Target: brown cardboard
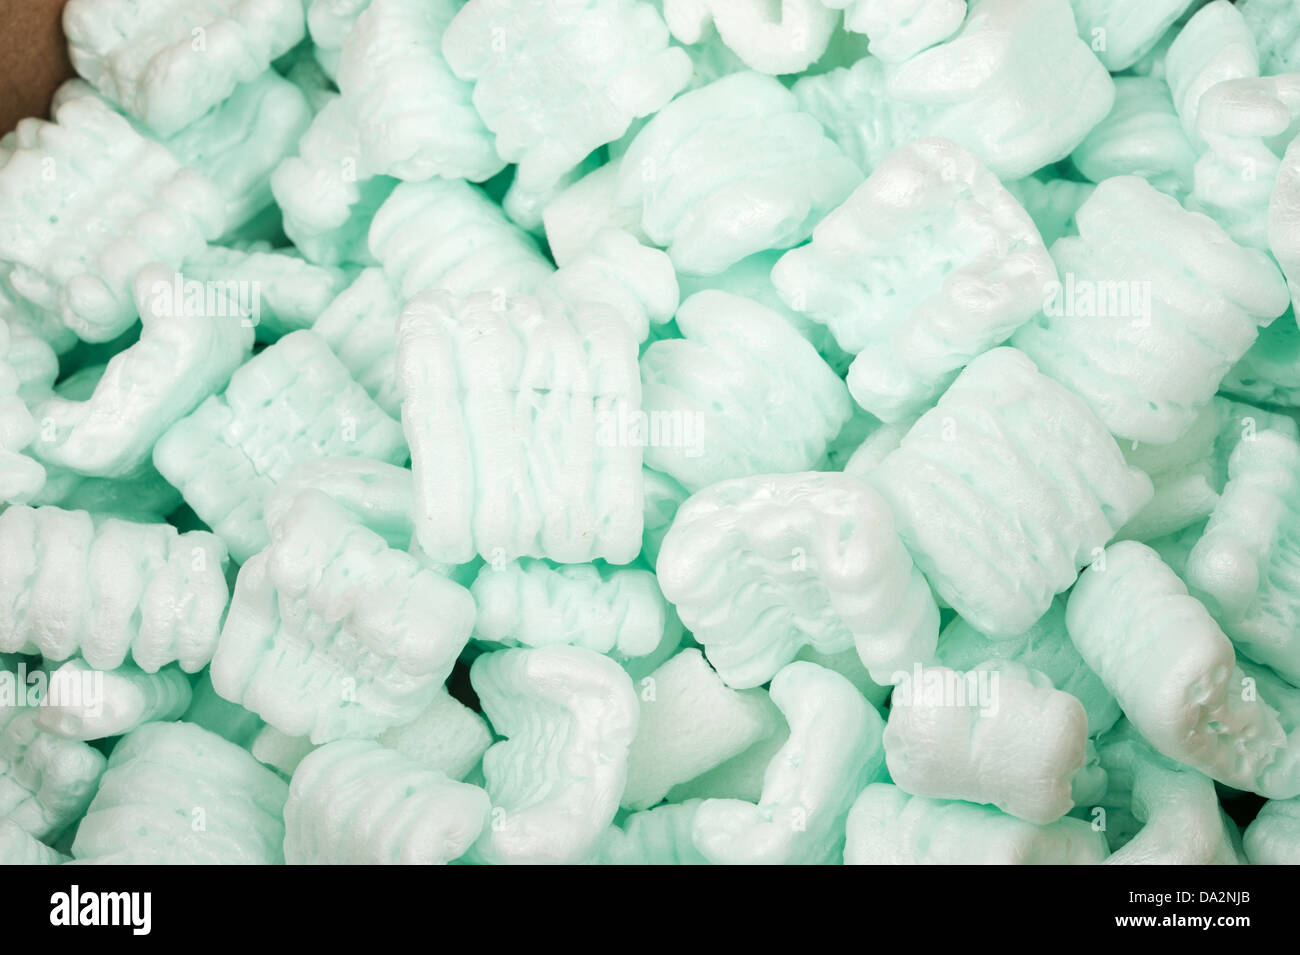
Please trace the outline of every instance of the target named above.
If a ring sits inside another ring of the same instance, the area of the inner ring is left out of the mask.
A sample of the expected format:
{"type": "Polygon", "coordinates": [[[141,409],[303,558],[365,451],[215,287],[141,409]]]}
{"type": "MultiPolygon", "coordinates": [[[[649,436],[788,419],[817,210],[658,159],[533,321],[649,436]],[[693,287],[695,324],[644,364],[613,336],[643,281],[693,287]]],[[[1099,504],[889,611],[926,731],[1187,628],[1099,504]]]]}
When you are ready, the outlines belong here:
{"type": "Polygon", "coordinates": [[[0,0],[0,134],[7,132],[21,119],[30,116],[46,116],[52,94],[60,83],[73,74],[66,52],[66,43],[61,24],[61,15],[65,0],[0,0]]]}

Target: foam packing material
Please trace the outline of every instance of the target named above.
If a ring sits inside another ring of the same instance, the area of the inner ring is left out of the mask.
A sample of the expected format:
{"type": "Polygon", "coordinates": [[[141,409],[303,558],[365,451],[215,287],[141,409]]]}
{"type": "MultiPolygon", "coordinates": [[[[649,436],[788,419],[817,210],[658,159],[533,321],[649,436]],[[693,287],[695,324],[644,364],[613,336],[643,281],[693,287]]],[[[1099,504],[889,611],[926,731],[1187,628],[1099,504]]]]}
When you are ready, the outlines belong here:
{"type": "Polygon", "coordinates": [[[0,38],[0,138],[0,864],[589,865],[1282,865],[1300,862],[1300,323],[1300,12],[1287,0],[49,0],[49,26],[62,11],[68,57],[39,45],[29,3],[0,38]]]}

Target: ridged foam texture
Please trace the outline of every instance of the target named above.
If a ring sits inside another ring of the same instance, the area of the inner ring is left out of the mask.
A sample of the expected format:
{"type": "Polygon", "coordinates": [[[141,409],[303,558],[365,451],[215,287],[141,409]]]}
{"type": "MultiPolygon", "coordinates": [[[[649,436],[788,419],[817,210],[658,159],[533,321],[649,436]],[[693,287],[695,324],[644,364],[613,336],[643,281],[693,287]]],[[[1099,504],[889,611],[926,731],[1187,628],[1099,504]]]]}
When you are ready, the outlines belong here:
{"type": "Polygon", "coordinates": [[[337,83],[358,127],[361,167],[368,171],[405,180],[421,180],[436,176],[482,181],[505,167],[506,159],[498,155],[491,136],[471,98],[471,85],[455,75],[443,51],[444,38],[460,6],[451,0],[372,0],[345,38],[340,52],[337,83]]]}
{"type": "Polygon", "coordinates": [[[416,488],[416,536],[424,552],[433,560],[461,563],[478,554],[493,562],[529,556],[576,564],[598,558],[627,563],[639,553],[642,528],[641,447],[601,442],[600,418],[622,408],[639,411],[641,386],[635,365],[636,345],[631,331],[614,310],[604,306],[564,308],[553,299],[477,294],[458,302],[445,292],[424,292],[409,301],[399,321],[397,362],[403,426],[411,449],[416,488]]]}
{"type": "Polygon", "coordinates": [[[1080,399],[1037,371],[1031,361],[1013,348],[1000,348],[976,358],[868,478],[891,506],[898,531],[915,561],[939,595],[975,628],[996,637],[1023,633],[1048,610],[1053,596],[1071,586],[1079,570],[1153,494],[1149,478],[1125,463],[1113,439],[1080,399]]]}
{"type": "Polygon", "coordinates": [[[60,105],[52,123],[30,119],[19,125],[16,150],[0,170],[0,258],[14,263],[7,280],[15,291],[41,309],[58,313],[62,323],[84,341],[107,342],[126,330],[137,317],[132,298],[134,276],[142,267],[156,260],[173,269],[222,233],[225,227],[224,201],[218,188],[200,173],[183,166],[167,149],[140,136],[127,120],[96,99],[86,96],[60,105]]]}
{"type": "Polygon", "coordinates": [[[1199,407],[1209,401],[1221,380],[1255,340],[1257,329],[1283,313],[1289,298],[1278,269],[1262,253],[1236,246],[1210,218],[1187,211],[1140,179],[1124,175],[1102,183],[1078,212],[1079,236],[1060,239],[1051,250],[1063,280],[1040,317],[1022,328],[1013,339],[1046,373],[1080,394],[1109,429],[1119,437],[1159,444],[1176,440],[1191,424],[1199,407]]]}
{"type": "Polygon", "coordinates": [[[252,81],[303,38],[305,31],[302,0],[71,0],[64,9],[63,24],[73,65],[99,92],[163,136],[178,132],[229,97],[239,83],[252,81]]]}
{"type": "Polygon", "coordinates": [[[1109,785],[1100,805],[1091,810],[1092,818],[1104,823],[1112,852],[1104,861],[1109,865],[1233,865],[1240,861],[1233,824],[1220,809],[1215,786],[1209,778],[1152,750],[1126,721],[1100,745],[1101,763],[1108,773],[1109,785]]]}
{"type": "MultiPolygon", "coordinates": [[[[0,317],[15,335],[19,334],[42,341],[59,354],[66,353],[76,345],[78,338],[60,318],[56,303],[47,308],[38,305],[18,290],[23,286],[26,275],[21,265],[5,260],[0,260],[0,317]],[[15,287],[12,280],[17,272],[20,286],[15,287]]],[[[27,277],[27,291],[52,303],[58,294],[42,284],[43,279],[27,277]]],[[[40,125],[20,123],[28,143],[35,143],[33,134],[41,129],[40,125]]],[[[16,151],[20,142],[17,129],[2,140],[10,144],[10,152],[16,151]]],[[[0,149],[0,161],[8,155],[0,149]]]]}
{"type": "Polygon", "coordinates": [[[135,302],[141,318],[140,339],[111,358],[86,401],[66,398],[56,393],[33,405],[33,413],[41,422],[41,434],[31,450],[41,462],[91,477],[120,478],[135,474],[148,464],[156,440],[174,423],[225,386],[231,375],[249,356],[253,341],[253,327],[233,308],[233,285],[219,289],[211,286],[185,291],[188,277],[157,265],[142,268],[135,280],[135,302]],[[213,298],[208,291],[232,298],[213,298]]]}
{"type": "Polygon", "coordinates": [[[227,602],[226,549],[217,537],[204,531],[179,532],[168,524],[144,524],[109,518],[97,522],[90,513],[46,507],[11,506],[0,515],[0,652],[38,652],[51,660],[64,660],[79,653],[92,667],[112,671],[129,659],[150,674],[175,661],[187,672],[196,672],[210,662],[227,602]]]}
{"type": "Polygon", "coordinates": [[[191,705],[192,691],[189,677],[179,668],[170,666],[150,674],[129,663],[110,671],[96,671],[82,660],[74,658],[51,672],[49,679],[52,688],[60,685],[79,688],[69,700],[62,700],[53,688],[50,703],[40,709],[39,722],[42,728],[64,738],[87,741],[123,735],[148,722],[167,722],[181,718],[191,705]]]}
{"type": "Polygon", "coordinates": [[[632,331],[636,341],[644,342],[653,332],[662,332],[678,311],[681,292],[671,261],[663,251],[647,246],[628,230],[607,227],[595,233],[584,248],[565,262],[537,286],[537,295],[554,297],[569,304],[598,303],[616,311],[632,331]]]}
{"type": "Polygon", "coordinates": [[[845,835],[845,819],[855,797],[880,769],[884,753],[881,743],[882,721],[876,710],[842,676],[811,663],[793,662],[772,679],[771,696],[790,726],[790,737],[772,758],[764,777],[762,794],[757,803],[733,799],[706,799],[698,809],[693,828],[693,841],[704,857],[714,864],[823,864],[841,861],[845,835]]]}
{"type": "Polygon", "coordinates": [[[899,540],[883,499],[862,482],[843,474],[811,473],[759,476],[722,482],[694,495],[679,509],[660,551],[657,569],[661,587],[724,681],[735,689],[762,685],[793,660],[804,644],[829,654],[854,647],[878,683],[892,683],[894,673],[931,660],[937,639],[938,611],[929,589],[899,540]]]}
{"type": "Polygon", "coordinates": [[[1114,74],[1129,68],[1155,46],[1162,36],[1191,4],[1193,0],[1153,0],[1140,4],[1132,4],[1119,0],[1070,0],[1074,13],[1080,37],[1089,43],[1100,61],[1114,74]]]}
{"type": "Polygon", "coordinates": [[[690,647],[679,652],[641,681],[639,686],[640,716],[637,733],[630,748],[628,779],[620,804],[634,810],[648,809],[660,803],[675,785],[694,779],[746,751],[757,742],[774,734],[782,719],[765,691],[758,689],[736,691],[725,685],[698,650],[690,647]]]}
{"type": "Polygon", "coordinates": [[[652,653],[660,644],[668,627],[677,625],[653,573],[644,569],[588,565],[556,565],[544,560],[523,559],[498,566],[488,563],[481,567],[470,589],[476,603],[475,639],[505,646],[575,645],[617,658],[642,657],[652,653]]]}
{"type": "Polygon", "coordinates": [[[293,155],[298,141],[310,125],[314,113],[306,96],[290,81],[268,70],[254,80],[238,85],[231,96],[210,112],[163,142],[182,163],[199,171],[215,183],[226,199],[227,235],[272,206],[271,175],[280,162],[293,155]]]}
{"type": "MultiPolygon", "coordinates": [[[[1284,153],[1275,177],[1273,191],[1269,199],[1266,228],[1268,246],[1286,276],[1293,302],[1300,287],[1300,238],[1296,238],[1300,225],[1300,146],[1293,140],[1284,153]]],[[[1285,315],[1280,321],[1289,321],[1285,315]]]]}
{"type": "Polygon", "coordinates": [[[1069,637],[1065,622],[1066,601],[1058,596],[1043,616],[1024,633],[1006,639],[993,639],[981,633],[960,617],[953,619],[940,633],[936,657],[938,663],[957,671],[970,671],[984,662],[1004,660],[1038,671],[1045,675],[1056,689],[1074,695],[1083,706],[1087,717],[1089,735],[1094,737],[1112,727],[1122,715],[1118,704],[1097,675],[1083,661],[1069,637]]]}
{"type": "Polygon", "coordinates": [[[365,269],[321,311],[311,329],[325,341],[350,374],[383,411],[393,418],[401,417],[396,371],[396,324],[403,302],[382,269],[374,266],[365,269]]]}
{"type": "Polygon", "coordinates": [[[826,50],[838,21],[837,10],[845,6],[848,0],[825,2],[818,0],[784,0],[774,9],[754,0],[731,2],[724,0],[664,0],[664,16],[675,38],[685,44],[697,44],[713,35],[745,66],[760,73],[784,74],[802,71],[816,61],[826,50]]]}
{"type": "Polygon", "coordinates": [[[76,76],[55,92],[49,113],[0,136],[0,864],[1218,864],[1294,862],[1300,841],[1300,661],[1293,649],[1291,511],[1300,505],[1300,331],[1292,305],[1300,270],[1300,16],[1283,0],[71,0],[65,13],[76,76]]]}
{"type": "Polygon", "coordinates": [[[369,7],[371,0],[308,0],[306,7],[306,23],[312,43],[312,54],[325,75],[331,80],[336,79],[339,56],[346,38],[360,16],[369,7]]]}
{"type": "Polygon", "coordinates": [[[670,319],[677,303],[677,287],[670,263],[660,251],[643,247],[630,236],[612,229],[602,233],[558,272],[543,257],[532,238],[505,220],[499,208],[478,190],[463,182],[437,179],[400,185],[377,211],[369,232],[369,247],[384,270],[366,270],[320,314],[314,329],[326,339],[355,377],[388,413],[400,415],[400,400],[395,391],[396,322],[403,302],[424,289],[441,289],[459,297],[486,291],[497,299],[518,292],[554,295],[564,303],[601,302],[619,311],[640,341],[647,336],[649,323],[662,324],[670,319]]]}
{"type": "Polygon", "coordinates": [[[695,846],[692,836],[693,825],[701,800],[689,800],[664,805],[648,810],[629,814],[619,826],[611,826],[601,840],[595,859],[599,865],[707,865],[708,861],[695,846]]]}
{"type": "Polygon", "coordinates": [[[1109,114],[1097,124],[1071,154],[1070,163],[1091,182],[1100,183],[1113,176],[1132,175],[1145,179],[1161,192],[1183,199],[1192,191],[1197,152],[1181,126],[1168,85],[1161,78],[1134,76],[1115,77],[1115,102],[1109,114]]]}
{"type": "Polygon", "coordinates": [[[1122,442],[1121,448],[1126,460],[1151,478],[1155,491],[1151,500],[1120,529],[1119,538],[1150,541],[1179,531],[1209,517],[1228,478],[1229,457],[1240,444],[1267,430],[1294,438],[1298,436],[1295,420],[1251,405],[1216,396],[1212,402],[1200,408],[1190,428],[1172,443],[1156,445],[1122,442]]]}
{"type": "Polygon", "coordinates": [[[783,300],[771,278],[774,267],[785,253],[777,250],[770,250],[749,256],[722,272],[707,276],[680,276],[680,293],[683,300],[703,291],[715,290],[748,299],[780,314],[804,338],[813,346],[826,363],[842,378],[850,365],[854,356],[841,348],[827,326],[812,319],[804,313],[791,309],[783,300]]]}
{"type": "Polygon", "coordinates": [[[641,241],[649,241],[641,229],[641,208],[619,205],[617,200],[618,172],[621,165],[621,156],[611,156],[609,161],[561,188],[544,203],[542,210],[542,225],[553,260],[561,267],[588,247],[595,235],[607,228],[627,231],[641,241]]]}
{"type": "Polygon", "coordinates": [[[444,689],[439,690],[433,701],[411,722],[386,730],[377,737],[378,742],[427,769],[441,773],[454,780],[463,780],[478,766],[484,753],[494,741],[490,728],[482,715],[466,706],[444,689]]]}
{"type": "Polygon", "coordinates": [[[826,134],[863,173],[871,172],[884,157],[903,144],[930,135],[926,125],[927,114],[924,107],[894,99],[887,89],[887,66],[880,59],[871,56],[861,58],[851,65],[823,73],[806,75],[797,80],[792,89],[800,109],[816,118],[825,130],[826,134]]]}
{"type": "Polygon", "coordinates": [[[415,718],[433,699],[470,635],[474,614],[473,600],[463,587],[427,568],[408,553],[391,549],[381,536],[363,527],[350,512],[318,490],[304,490],[271,531],[271,544],[241,567],[211,671],[214,688],[224,697],[240,704],[289,736],[309,736],[316,744],[346,737],[371,737],[415,718]]]}
{"type": "Polygon", "coordinates": [[[890,778],[909,794],[993,805],[1009,814],[1041,826],[1054,822],[1073,808],[1071,781],[1084,766],[1088,730],[1086,714],[1079,700],[1054,688],[1046,676],[1015,663],[1000,662],[961,672],[940,666],[921,669],[895,687],[883,739],[890,778]]]}
{"type": "Polygon", "coordinates": [[[323,457],[309,459],[296,466],[282,477],[265,500],[263,518],[269,529],[277,526],[293,507],[300,493],[310,490],[322,492],[348,513],[358,523],[382,537],[392,549],[406,550],[410,544],[413,532],[411,521],[413,494],[412,474],[409,469],[380,461],[357,457],[323,457]]]}
{"type": "Polygon", "coordinates": [[[890,783],[874,783],[862,791],[849,812],[844,860],[847,865],[1088,865],[1101,863],[1109,853],[1104,835],[1085,820],[1069,817],[1041,826],[1002,812],[991,806],[927,798],[910,794],[890,783]]]}
{"type": "Polygon", "coordinates": [[[460,857],[470,848],[488,822],[491,807],[486,793],[480,788],[451,780],[442,774],[424,768],[393,751],[370,741],[347,740],[329,743],[306,757],[294,772],[285,809],[285,861],[291,865],[333,865],[444,864],[460,857]]]}
{"type": "Polygon", "coordinates": [[[904,62],[914,55],[951,37],[961,26],[967,12],[967,0],[855,0],[849,4],[834,3],[845,8],[845,29],[866,34],[870,41],[869,50],[873,56],[886,63],[904,62]]]}
{"type": "Polygon", "coordinates": [[[495,137],[496,154],[517,167],[511,190],[520,197],[544,196],[592,151],[623,136],[634,120],[657,112],[686,85],[691,73],[691,59],[682,48],[668,46],[669,35],[656,4],[634,0],[568,0],[547,4],[520,4],[507,0],[471,0],[459,9],[442,37],[441,48],[451,69],[462,79],[473,83],[473,105],[495,137]]]}
{"type": "Polygon", "coordinates": [[[12,820],[0,820],[0,865],[58,865],[67,861],[68,857],[56,851],[33,837],[12,820]]]}
{"type": "MultiPolygon", "coordinates": [[[[269,179],[276,165],[293,154],[298,140],[308,127],[314,113],[302,89],[270,69],[248,83],[241,83],[227,100],[171,136],[159,136],[138,120],[132,123],[145,138],[159,142],[184,165],[204,175],[215,185],[225,200],[225,236],[231,236],[273,205],[269,179]]],[[[51,114],[69,100],[84,97],[100,98],[95,88],[77,77],[62,84],[51,99],[51,114]]]]}
{"type": "Polygon", "coordinates": [[[639,709],[631,679],[614,661],[581,647],[555,646],[535,649],[509,649],[480,656],[471,667],[471,681],[496,734],[504,738],[489,749],[483,758],[483,771],[494,817],[474,849],[475,860],[496,864],[578,863],[590,857],[614,817],[627,780],[629,748],[637,731],[639,709]]]}
{"type": "Polygon", "coordinates": [[[1235,656],[1231,643],[1200,602],[1188,595],[1186,586],[1150,548],[1132,541],[1114,544],[1081,577],[1069,599],[1066,618],[1070,635],[1084,660],[1099,675],[1137,731],[1160,753],[1226,784],[1272,798],[1290,798],[1300,793],[1300,737],[1291,739],[1300,692],[1262,669],[1249,668],[1235,656]]]}
{"type": "Polygon", "coordinates": [[[97,793],[78,829],[71,853],[78,862],[100,864],[231,864],[268,865],[283,864],[284,810],[289,788],[275,773],[259,764],[247,751],[192,723],[148,723],[122,738],[115,746],[97,793]]]}
{"type": "Polygon", "coordinates": [[[1041,307],[1044,287],[1055,278],[1055,267],[1029,215],[971,153],[947,140],[925,139],[900,147],[881,162],[847,200],[816,225],[811,244],[787,253],[773,269],[772,279],[788,306],[828,325],[840,347],[857,356],[848,374],[849,391],[862,407],[888,423],[913,416],[929,407],[964,363],[1005,340],[1041,307]]]}
{"type": "Polygon", "coordinates": [[[105,767],[105,757],[84,742],[67,739],[42,729],[39,722],[39,708],[11,705],[0,707],[0,820],[12,824],[35,839],[42,840],[57,836],[82,817],[95,794],[105,767]]]}
{"type": "Polygon", "coordinates": [[[242,563],[266,545],[268,538],[262,519],[262,504],[271,487],[298,462],[319,456],[357,456],[400,464],[408,455],[400,426],[377,406],[315,333],[304,329],[285,336],[236,370],[224,394],[208,398],[191,414],[174,424],[154,446],[153,462],[166,479],[179,488],[187,503],[227,543],[233,557],[242,563]]]}
{"type": "Polygon", "coordinates": [[[283,214],[283,230],[306,259],[326,266],[348,262],[364,265],[374,264],[365,243],[372,216],[398,183],[391,177],[374,175],[361,162],[362,139],[353,115],[353,106],[341,95],[332,95],[316,114],[298,143],[297,152],[280,163],[271,174],[272,195],[283,214]]]}
{"type": "Polygon", "coordinates": [[[554,271],[531,237],[508,221],[500,208],[478,189],[463,180],[436,178],[421,182],[401,183],[377,211],[369,229],[369,248],[403,301],[426,289],[443,289],[460,298],[476,292],[495,292],[499,295],[531,291],[554,271]]]}
{"type": "Polygon", "coordinates": [[[1248,77],[1221,82],[1207,90],[1198,104],[1197,129],[1209,147],[1196,163],[1194,188],[1189,207],[1212,216],[1238,244],[1267,251],[1269,247],[1268,214],[1282,161],[1281,148],[1300,116],[1300,76],[1290,75],[1260,78],[1248,77]]]}
{"type": "Polygon", "coordinates": [[[1041,0],[1027,4],[1017,0],[982,0],[972,5],[958,34],[885,71],[884,77],[873,67],[855,64],[850,77],[840,73],[827,80],[802,80],[820,91],[823,106],[812,111],[838,117],[836,140],[880,141],[882,134],[889,144],[884,153],[907,140],[929,135],[953,140],[970,151],[1000,179],[1017,179],[1066,156],[1109,111],[1115,95],[1112,80],[1086,43],[1077,36],[1069,0],[1041,0]]]}
{"type": "MultiPolygon", "coordinates": [[[[297,85],[269,69],[250,82],[240,83],[231,95],[212,110],[172,135],[160,136],[138,121],[133,123],[140,134],[165,146],[182,164],[203,174],[215,185],[225,200],[225,236],[232,236],[273,205],[269,178],[277,165],[295,152],[297,141],[309,126],[314,112],[308,98],[297,85]]],[[[52,113],[65,101],[86,96],[100,98],[94,87],[80,79],[68,80],[55,91],[51,106],[52,113]]]]}
{"type": "MultiPolygon", "coordinates": [[[[5,387],[15,389],[18,396],[25,402],[30,402],[51,392],[59,374],[59,359],[50,344],[23,325],[10,312],[8,319],[0,318],[6,322],[7,333],[1,333],[4,342],[3,361],[13,375],[12,380],[6,375],[5,387]]],[[[0,316],[4,315],[3,299],[0,299],[0,316]]]]}
{"type": "Polygon", "coordinates": [[[642,557],[650,567],[656,567],[661,546],[679,507],[691,494],[674,479],[650,468],[643,468],[643,511],[644,527],[642,549],[642,557]]]}
{"type": "Polygon", "coordinates": [[[1185,131],[1199,150],[1205,142],[1198,128],[1199,107],[1203,96],[1209,89],[1224,81],[1259,76],[1259,56],[1254,40],[1240,10],[1225,0],[1215,0],[1196,12],[1179,31],[1169,48],[1165,60],[1165,78],[1170,88],[1175,106],[1185,131]]]}
{"type": "MultiPolygon", "coordinates": [[[[38,435],[39,429],[23,395],[24,383],[22,374],[24,341],[40,342],[22,333],[14,337],[5,321],[0,318],[0,501],[24,503],[31,500],[45,485],[47,478],[45,469],[29,455],[22,453],[38,435]]],[[[54,357],[46,345],[42,359],[54,357]]]]}
{"type": "Polygon", "coordinates": [[[1266,75],[1300,72],[1300,13],[1286,0],[1241,0],[1239,11],[1256,44],[1262,73],[1266,75]]]}
{"type": "Polygon", "coordinates": [[[1286,800],[1271,800],[1265,804],[1243,834],[1243,842],[1245,855],[1251,864],[1280,865],[1300,865],[1300,799],[1286,800]]]}
{"type": "Polygon", "coordinates": [[[700,89],[683,94],[659,112],[642,128],[621,159],[616,188],[617,203],[641,209],[640,226],[655,243],[665,248],[678,271],[702,274],[718,273],[753,252],[794,246],[809,236],[818,218],[840,203],[861,180],[861,172],[825,134],[814,117],[800,110],[794,96],[772,77],[746,72],[730,75],[700,89]]]}
{"type": "Polygon", "coordinates": [[[185,278],[202,281],[216,291],[225,291],[249,313],[246,320],[254,325],[259,341],[274,341],[292,331],[311,328],[325,309],[350,283],[356,274],[354,270],[316,265],[292,253],[272,249],[268,243],[260,243],[244,249],[212,245],[202,253],[188,259],[183,269],[185,278]]]}
{"type": "Polygon", "coordinates": [[[1231,455],[1227,482],[1201,538],[1192,549],[1184,576],[1191,592],[1202,600],[1240,652],[1271,669],[1293,684],[1300,684],[1300,614],[1297,608],[1300,584],[1300,446],[1294,434],[1264,430],[1244,438],[1231,455]]]}
{"type": "Polygon", "coordinates": [[[707,289],[690,296],[676,312],[676,325],[682,337],[652,342],[640,359],[643,415],[620,407],[607,429],[611,443],[621,439],[643,445],[646,465],[670,476],[692,491],[720,481],[757,474],[793,472],[812,469],[851,414],[847,389],[834,372],[783,315],[746,297],[707,289]]]}

